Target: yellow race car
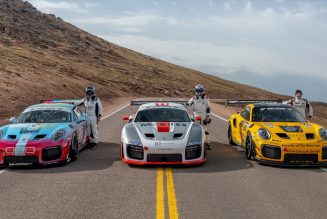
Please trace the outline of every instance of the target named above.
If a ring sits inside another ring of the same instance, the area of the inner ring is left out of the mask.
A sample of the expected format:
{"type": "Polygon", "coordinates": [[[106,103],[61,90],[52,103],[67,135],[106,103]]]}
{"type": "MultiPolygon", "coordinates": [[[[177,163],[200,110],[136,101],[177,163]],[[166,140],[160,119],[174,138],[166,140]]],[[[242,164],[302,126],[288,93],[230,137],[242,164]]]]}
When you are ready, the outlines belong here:
{"type": "Polygon", "coordinates": [[[327,165],[327,130],[320,126],[309,122],[295,109],[289,105],[278,103],[254,103],[246,106],[240,113],[232,115],[229,120],[228,133],[228,140],[231,145],[238,145],[244,148],[246,158],[250,160],[257,160],[262,163],[281,165],[327,165]]]}

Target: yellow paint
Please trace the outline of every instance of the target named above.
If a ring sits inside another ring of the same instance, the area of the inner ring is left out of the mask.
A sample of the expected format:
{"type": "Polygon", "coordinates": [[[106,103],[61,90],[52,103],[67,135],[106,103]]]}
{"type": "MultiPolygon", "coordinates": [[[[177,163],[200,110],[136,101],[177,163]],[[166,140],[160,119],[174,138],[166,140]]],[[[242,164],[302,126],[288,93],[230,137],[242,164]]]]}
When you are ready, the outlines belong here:
{"type": "Polygon", "coordinates": [[[158,168],[157,177],[157,185],[156,202],[156,218],[159,219],[164,219],[165,217],[165,208],[164,191],[163,174],[163,168],[161,167],[158,168]]]}
{"type": "Polygon", "coordinates": [[[172,169],[173,168],[169,167],[166,169],[167,187],[168,204],[169,210],[169,218],[172,219],[178,219],[178,212],[176,198],[175,192],[173,178],[172,169]]]}

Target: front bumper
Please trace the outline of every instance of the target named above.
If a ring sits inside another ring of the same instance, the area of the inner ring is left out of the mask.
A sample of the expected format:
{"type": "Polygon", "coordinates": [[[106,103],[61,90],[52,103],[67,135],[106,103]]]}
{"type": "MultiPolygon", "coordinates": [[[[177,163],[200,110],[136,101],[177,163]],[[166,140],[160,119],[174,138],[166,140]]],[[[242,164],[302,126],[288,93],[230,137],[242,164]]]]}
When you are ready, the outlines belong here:
{"type": "Polygon", "coordinates": [[[19,164],[48,164],[57,163],[63,161],[67,159],[67,154],[69,153],[69,149],[70,143],[69,139],[64,140],[55,142],[49,139],[44,140],[29,141],[25,148],[25,153],[22,155],[15,155],[15,148],[18,141],[0,141],[0,165],[19,164]]]}
{"type": "Polygon", "coordinates": [[[206,160],[206,151],[204,146],[199,146],[199,151],[194,151],[194,147],[187,151],[185,147],[164,153],[162,151],[154,149],[149,149],[145,150],[140,145],[138,149],[135,148],[138,154],[131,153],[130,149],[128,145],[121,145],[121,158],[123,162],[128,164],[135,165],[194,165],[203,164],[206,160]],[[193,157],[190,160],[190,155],[192,156],[198,156],[193,159],[193,157]]]}
{"type": "Polygon", "coordinates": [[[259,144],[260,146],[256,148],[257,155],[256,157],[259,162],[263,164],[267,164],[281,166],[327,166],[327,147],[321,142],[312,142],[296,143],[298,142],[293,143],[281,144],[283,143],[277,144],[273,144],[265,142],[264,144],[259,144]]]}

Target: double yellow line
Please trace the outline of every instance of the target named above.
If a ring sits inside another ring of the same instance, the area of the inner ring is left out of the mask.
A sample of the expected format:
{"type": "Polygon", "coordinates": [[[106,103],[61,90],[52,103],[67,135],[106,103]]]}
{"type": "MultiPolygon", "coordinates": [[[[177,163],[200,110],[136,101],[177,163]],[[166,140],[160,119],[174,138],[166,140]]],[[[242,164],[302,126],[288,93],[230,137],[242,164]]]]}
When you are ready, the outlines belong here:
{"type": "MultiPolygon", "coordinates": [[[[169,218],[172,219],[178,219],[178,212],[176,198],[173,179],[172,169],[171,167],[167,167],[166,169],[165,167],[166,173],[166,182],[167,192],[168,202],[169,218]]],[[[157,177],[157,183],[156,204],[156,218],[159,219],[165,219],[165,203],[164,182],[164,169],[161,167],[158,168],[157,177]]]]}

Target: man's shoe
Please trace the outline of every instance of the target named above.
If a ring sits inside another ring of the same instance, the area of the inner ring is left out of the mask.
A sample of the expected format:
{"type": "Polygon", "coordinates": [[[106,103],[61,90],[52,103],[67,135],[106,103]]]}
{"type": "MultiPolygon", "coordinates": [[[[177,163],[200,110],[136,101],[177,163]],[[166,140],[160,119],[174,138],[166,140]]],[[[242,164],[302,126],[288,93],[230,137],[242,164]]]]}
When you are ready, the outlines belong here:
{"type": "Polygon", "coordinates": [[[97,144],[96,143],[92,143],[90,147],[91,150],[95,150],[97,148],[97,144]]]}

